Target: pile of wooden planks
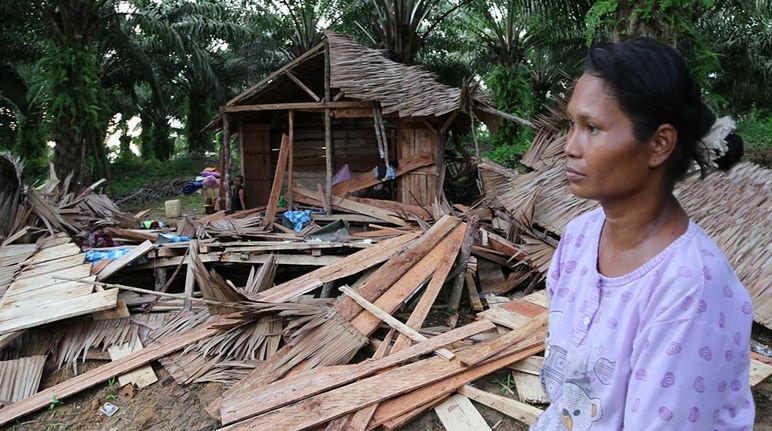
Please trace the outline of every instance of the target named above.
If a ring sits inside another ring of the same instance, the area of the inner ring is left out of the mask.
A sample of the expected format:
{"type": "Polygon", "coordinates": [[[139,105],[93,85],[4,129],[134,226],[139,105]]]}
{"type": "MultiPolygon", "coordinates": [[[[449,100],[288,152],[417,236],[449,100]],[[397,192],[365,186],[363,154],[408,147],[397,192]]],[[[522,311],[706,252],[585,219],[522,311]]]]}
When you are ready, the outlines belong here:
{"type": "MultiPolygon", "coordinates": [[[[310,209],[313,219],[298,232],[283,225],[277,201],[265,208],[180,218],[175,228],[145,230],[97,191],[98,183],[76,194],[67,180],[52,179],[40,190],[22,192],[22,223],[0,240],[0,426],[62,399],[114,378],[119,384],[151,389],[159,377],[149,364],[158,362],[178,385],[216,382],[222,393],[206,410],[228,430],[274,429],[278,431],[399,429],[424,413],[434,414],[449,431],[494,429],[496,425],[476,410],[480,404],[522,423],[533,424],[548,401],[539,382],[548,306],[543,286],[545,272],[559,237],[533,219],[540,207],[534,194],[524,196],[515,212],[505,211],[488,201],[470,207],[438,200],[430,207],[361,198],[349,194],[374,182],[367,174],[335,186],[329,203],[322,189],[311,190],[295,184],[289,188],[293,209],[310,209]],[[83,360],[102,361],[101,365],[55,385],[39,388],[46,364],[76,368],[83,360]],[[480,386],[492,374],[511,382],[505,394],[495,394],[480,386]],[[100,231],[120,247],[92,248],[86,239],[100,231]],[[85,251],[115,253],[115,258],[86,262],[85,251]]],[[[750,383],[756,385],[772,374],[772,361],[754,353],[750,383]]],[[[415,158],[414,166],[423,166],[431,157],[415,158]]]]}

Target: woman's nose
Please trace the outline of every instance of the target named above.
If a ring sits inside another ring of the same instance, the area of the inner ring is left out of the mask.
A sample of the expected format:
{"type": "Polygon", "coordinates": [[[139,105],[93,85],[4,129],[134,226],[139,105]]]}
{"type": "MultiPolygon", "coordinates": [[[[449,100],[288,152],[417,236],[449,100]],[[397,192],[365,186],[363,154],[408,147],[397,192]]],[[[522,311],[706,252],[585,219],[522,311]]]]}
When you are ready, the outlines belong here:
{"type": "Polygon", "coordinates": [[[581,150],[578,135],[573,127],[569,131],[566,137],[566,143],[564,149],[566,155],[571,158],[579,158],[581,155],[581,150]]]}

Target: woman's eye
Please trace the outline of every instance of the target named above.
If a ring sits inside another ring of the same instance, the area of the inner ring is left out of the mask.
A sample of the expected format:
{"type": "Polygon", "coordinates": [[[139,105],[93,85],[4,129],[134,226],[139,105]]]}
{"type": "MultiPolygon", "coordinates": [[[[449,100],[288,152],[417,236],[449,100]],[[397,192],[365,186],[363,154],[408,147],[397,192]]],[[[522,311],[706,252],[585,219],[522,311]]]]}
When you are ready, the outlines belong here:
{"type": "Polygon", "coordinates": [[[594,133],[598,131],[599,129],[597,126],[591,123],[588,123],[586,126],[587,131],[591,133],[594,133]]]}

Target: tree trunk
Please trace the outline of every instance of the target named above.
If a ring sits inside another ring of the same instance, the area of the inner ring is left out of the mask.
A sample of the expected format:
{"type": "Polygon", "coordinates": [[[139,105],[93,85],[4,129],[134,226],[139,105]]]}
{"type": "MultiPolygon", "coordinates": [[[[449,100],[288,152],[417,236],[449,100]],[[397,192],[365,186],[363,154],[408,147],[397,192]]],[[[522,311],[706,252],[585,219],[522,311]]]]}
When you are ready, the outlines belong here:
{"type": "Polygon", "coordinates": [[[186,131],[188,143],[188,149],[191,154],[198,155],[204,155],[205,151],[211,148],[211,144],[209,137],[209,133],[202,131],[209,119],[209,113],[207,107],[209,102],[206,93],[195,90],[192,90],[188,96],[188,109],[186,121],[186,131]]]}

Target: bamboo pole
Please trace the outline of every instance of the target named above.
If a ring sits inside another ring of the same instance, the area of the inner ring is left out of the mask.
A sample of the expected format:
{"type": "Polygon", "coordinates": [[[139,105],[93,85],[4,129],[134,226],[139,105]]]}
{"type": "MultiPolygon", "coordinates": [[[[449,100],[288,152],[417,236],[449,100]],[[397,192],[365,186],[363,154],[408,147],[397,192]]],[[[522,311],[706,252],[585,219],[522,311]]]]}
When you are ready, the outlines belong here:
{"type": "MultiPolygon", "coordinates": [[[[329,108],[325,108],[324,115],[325,137],[326,180],[325,195],[325,199],[328,203],[327,208],[327,216],[332,215],[332,192],[333,148],[331,124],[331,113],[329,108]]],[[[326,44],[324,54],[325,63],[324,72],[324,80],[325,92],[324,99],[325,103],[330,102],[330,61],[329,44],[326,44]]]]}

